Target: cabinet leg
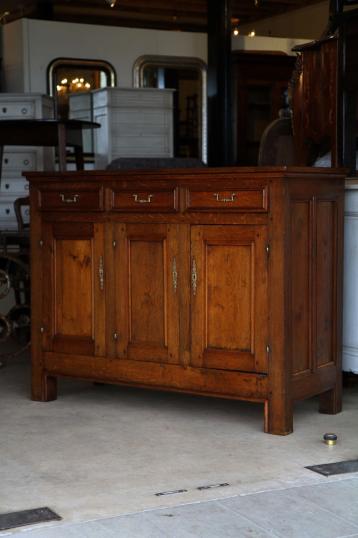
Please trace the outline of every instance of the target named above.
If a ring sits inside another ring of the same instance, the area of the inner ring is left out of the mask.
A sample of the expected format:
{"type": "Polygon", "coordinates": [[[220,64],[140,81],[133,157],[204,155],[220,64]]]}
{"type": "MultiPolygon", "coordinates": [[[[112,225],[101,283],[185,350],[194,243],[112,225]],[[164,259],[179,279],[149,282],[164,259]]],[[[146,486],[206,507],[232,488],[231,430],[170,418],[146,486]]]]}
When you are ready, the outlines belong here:
{"type": "Polygon", "coordinates": [[[57,377],[49,376],[43,371],[38,372],[34,371],[32,378],[32,400],[37,401],[41,401],[45,402],[55,400],[57,399],[57,377]]]}
{"type": "Polygon", "coordinates": [[[270,399],[265,401],[264,410],[264,429],[265,433],[280,435],[286,435],[293,432],[293,407],[291,401],[270,399]]]}
{"type": "Polygon", "coordinates": [[[342,387],[341,383],[337,383],[335,387],[319,395],[319,412],[326,414],[336,414],[342,411],[342,387]]]}

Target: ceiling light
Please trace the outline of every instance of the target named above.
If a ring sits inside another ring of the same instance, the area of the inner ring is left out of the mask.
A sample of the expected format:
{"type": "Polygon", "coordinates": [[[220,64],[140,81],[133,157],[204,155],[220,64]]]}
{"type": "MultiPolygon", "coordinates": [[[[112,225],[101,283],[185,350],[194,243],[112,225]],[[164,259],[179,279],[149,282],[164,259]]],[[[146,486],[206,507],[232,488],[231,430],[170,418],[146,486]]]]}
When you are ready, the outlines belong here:
{"type": "Polygon", "coordinates": [[[6,21],[7,16],[11,15],[9,11],[3,11],[5,12],[1,13],[0,17],[0,21],[1,23],[5,23],[6,21]]]}
{"type": "Polygon", "coordinates": [[[115,7],[117,0],[105,0],[108,5],[112,8],[115,7]]]}
{"type": "Polygon", "coordinates": [[[254,30],[252,31],[248,34],[248,37],[255,37],[255,35],[256,35],[254,30]]]}
{"type": "Polygon", "coordinates": [[[238,36],[240,32],[239,29],[239,27],[240,19],[235,17],[236,18],[231,18],[231,23],[232,33],[234,36],[238,36]]]}

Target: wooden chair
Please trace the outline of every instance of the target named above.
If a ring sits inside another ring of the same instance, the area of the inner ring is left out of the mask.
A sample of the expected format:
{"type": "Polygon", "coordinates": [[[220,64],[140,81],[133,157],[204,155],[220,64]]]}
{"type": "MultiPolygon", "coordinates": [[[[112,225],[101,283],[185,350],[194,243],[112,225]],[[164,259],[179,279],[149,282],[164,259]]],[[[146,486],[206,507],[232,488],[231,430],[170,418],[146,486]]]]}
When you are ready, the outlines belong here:
{"type": "Polygon", "coordinates": [[[258,160],[258,166],[264,166],[293,165],[295,162],[291,118],[287,117],[283,117],[275,120],[268,125],[263,134],[260,141],[258,160]]]}
{"type": "Polygon", "coordinates": [[[14,208],[16,219],[17,219],[18,229],[19,232],[24,232],[25,230],[29,230],[29,223],[25,223],[23,218],[22,209],[22,208],[31,206],[30,205],[30,199],[28,196],[26,197],[17,198],[14,202],[14,208]]]}

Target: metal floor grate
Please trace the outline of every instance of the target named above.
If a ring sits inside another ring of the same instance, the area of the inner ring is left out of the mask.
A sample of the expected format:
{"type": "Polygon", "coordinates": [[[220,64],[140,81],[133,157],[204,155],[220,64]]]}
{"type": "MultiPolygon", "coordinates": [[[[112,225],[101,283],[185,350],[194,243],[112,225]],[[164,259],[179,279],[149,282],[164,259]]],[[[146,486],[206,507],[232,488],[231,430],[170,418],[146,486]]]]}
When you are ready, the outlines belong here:
{"type": "Polygon", "coordinates": [[[329,476],[333,475],[349,473],[358,472],[358,459],[356,460],[349,460],[340,462],[310,466],[304,467],[325,476],[329,476]]]}
{"type": "Polygon", "coordinates": [[[33,524],[50,521],[63,519],[57,514],[50,509],[46,507],[41,508],[33,509],[14,512],[2,514],[0,514],[0,531],[33,524]]]}

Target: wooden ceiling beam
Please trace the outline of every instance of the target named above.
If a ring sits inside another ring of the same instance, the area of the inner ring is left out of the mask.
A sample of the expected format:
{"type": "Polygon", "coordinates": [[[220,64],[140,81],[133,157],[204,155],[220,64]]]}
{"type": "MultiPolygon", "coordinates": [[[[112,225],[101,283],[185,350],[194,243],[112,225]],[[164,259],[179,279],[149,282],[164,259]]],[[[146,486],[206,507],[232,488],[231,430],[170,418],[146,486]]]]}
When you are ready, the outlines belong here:
{"type": "Polygon", "coordinates": [[[103,8],[95,8],[87,9],[85,18],[82,10],[75,6],[71,4],[56,4],[54,7],[54,19],[66,22],[79,22],[117,26],[147,28],[152,28],[168,30],[177,30],[199,32],[206,32],[206,18],[188,14],[171,15],[158,13],[152,14],[148,9],[142,12],[130,10],[118,10],[103,8]]]}
{"type": "MultiPolygon", "coordinates": [[[[64,21],[136,27],[207,32],[207,0],[183,0],[171,3],[167,0],[117,0],[115,7],[111,8],[105,0],[0,0],[0,15],[7,11],[11,13],[4,18],[3,22],[9,22],[21,17],[33,17],[64,21]]],[[[255,0],[232,0],[232,19],[239,19],[239,24],[249,23],[319,2],[319,0],[261,0],[259,5],[255,7],[255,0]]]]}
{"type": "MultiPolygon", "coordinates": [[[[149,19],[154,19],[158,18],[163,19],[169,19],[174,16],[184,19],[194,19],[199,20],[206,16],[206,12],[185,11],[168,8],[151,8],[135,5],[128,7],[122,5],[117,7],[112,8],[104,6],[94,6],[90,8],[87,8],[87,13],[114,14],[112,15],[120,17],[129,15],[132,17],[140,16],[149,19]]],[[[78,4],[70,2],[72,3],[56,3],[54,9],[58,12],[62,11],[73,12],[79,12],[83,13],[83,8],[78,4]]]]}

